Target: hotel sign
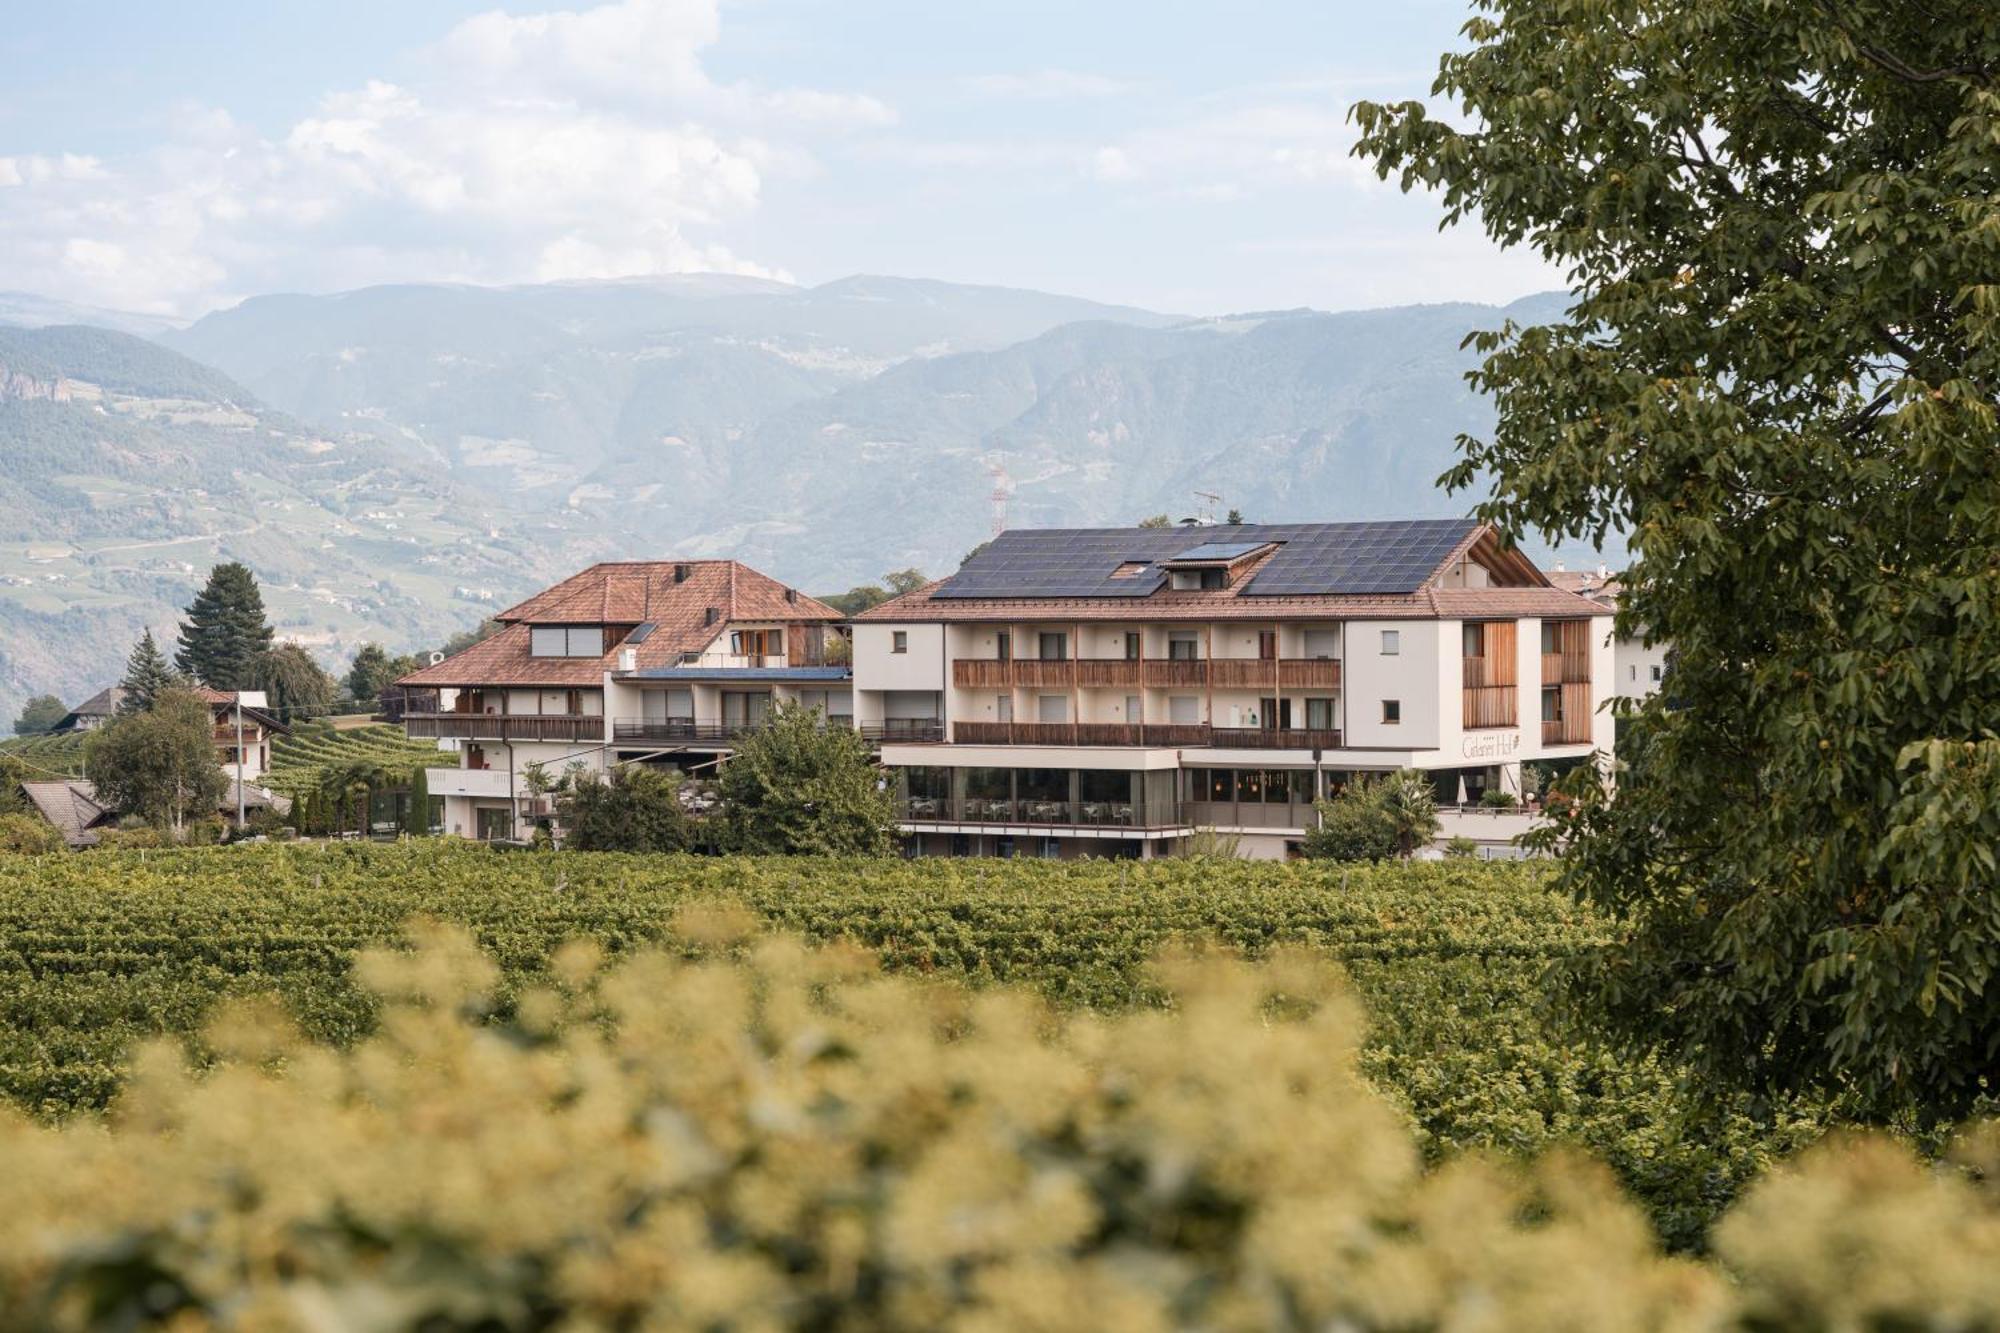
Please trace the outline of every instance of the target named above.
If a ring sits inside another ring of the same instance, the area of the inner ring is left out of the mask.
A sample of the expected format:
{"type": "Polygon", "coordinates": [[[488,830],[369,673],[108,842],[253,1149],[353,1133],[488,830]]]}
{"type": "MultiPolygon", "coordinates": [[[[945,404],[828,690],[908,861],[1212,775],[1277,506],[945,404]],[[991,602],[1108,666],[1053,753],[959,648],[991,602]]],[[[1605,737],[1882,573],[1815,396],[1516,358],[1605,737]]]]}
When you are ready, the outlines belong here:
{"type": "Polygon", "coordinates": [[[1484,731],[1466,735],[1462,738],[1462,757],[1469,759],[1502,759],[1515,755],[1521,747],[1521,734],[1517,731],[1484,731]]]}

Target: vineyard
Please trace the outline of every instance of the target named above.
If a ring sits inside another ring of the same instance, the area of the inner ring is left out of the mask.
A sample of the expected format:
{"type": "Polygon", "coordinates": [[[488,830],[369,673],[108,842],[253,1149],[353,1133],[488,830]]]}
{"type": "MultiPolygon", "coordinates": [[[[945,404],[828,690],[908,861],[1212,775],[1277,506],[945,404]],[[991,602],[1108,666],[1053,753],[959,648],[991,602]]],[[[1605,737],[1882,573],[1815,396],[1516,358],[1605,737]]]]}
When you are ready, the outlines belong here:
{"type": "Polygon", "coordinates": [[[56,779],[81,776],[83,767],[83,745],[86,734],[78,731],[63,733],[14,737],[0,742],[0,755],[18,759],[28,770],[28,780],[56,779]]]}
{"type": "Polygon", "coordinates": [[[499,1013],[546,971],[561,942],[590,937],[615,955],[670,938],[675,917],[688,902],[735,900],[773,926],[819,940],[852,939],[897,972],[1030,985],[1061,1007],[1118,1010],[1162,1002],[1146,961],[1173,940],[1216,941],[1256,957],[1288,943],[1340,960],[1366,1000],[1372,1031],[1361,1057],[1363,1072],[1404,1108],[1424,1150],[1436,1157],[1467,1147],[1530,1155],[1562,1142],[1581,1143],[1615,1167],[1671,1239],[1690,1243],[1754,1171],[1816,1136],[1820,1119],[1804,1107],[1762,1113],[1691,1097],[1673,1068],[1612,1057],[1566,1041],[1544,1024],[1539,979],[1547,967],[1597,939],[1596,924],[1523,865],[1437,864],[1347,870],[1237,862],[838,861],[507,854],[431,842],[331,847],[281,845],[13,859],[0,875],[0,1093],[45,1116],[105,1105],[122,1081],[126,1048],[145,1035],[193,1033],[221,996],[276,993],[309,1037],[347,1045],[373,1029],[375,1002],[350,975],[356,950],[396,940],[412,915],[462,924],[502,967],[499,1013]]]}
{"type": "Polygon", "coordinates": [[[325,723],[299,723],[289,735],[274,737],[267,786],[278,794],[293,798],[321,790],[342,775],[378,769],[407,783],[415,768],[442,763],[435,744],[408,740],[400,727],[380,723],[338,730],[325,723]]]}

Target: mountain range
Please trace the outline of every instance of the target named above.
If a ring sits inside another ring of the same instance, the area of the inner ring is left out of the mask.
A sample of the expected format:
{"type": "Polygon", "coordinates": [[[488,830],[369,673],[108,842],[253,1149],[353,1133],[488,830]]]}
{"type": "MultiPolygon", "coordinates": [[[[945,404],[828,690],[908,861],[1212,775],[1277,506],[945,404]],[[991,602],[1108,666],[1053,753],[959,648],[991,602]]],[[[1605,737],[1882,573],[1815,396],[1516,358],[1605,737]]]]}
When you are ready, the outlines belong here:
{"type": "Polygon", "coordinates": [[[524,287],[400,286],[329,295],[257,297],[178,328],[1,293],[0,355],[0,711],[46,689],[71,700],[114,677],[141,624],[166,634],[211,561],[237,557],[258,571],[279,628],[339,664],[362,638],[422,647],[593,558],[735,555],[809,591],[833,592],[907,566],[945,573],[1003,517],[1018,526],[1115,524],[1233,508],[1258,521],[1459,514],[1472,499],[1435,490],[1459,433],[1486,429],[1492,409],[1466,387],[1468,331],[1559,314],[1561,297],[1534,297],[1507,307],[1440,305],[1333,314],[1303,310],[1196,319],[1042,293],[867,276],[806,288],[748,278],[702,276],[524,287]]]}

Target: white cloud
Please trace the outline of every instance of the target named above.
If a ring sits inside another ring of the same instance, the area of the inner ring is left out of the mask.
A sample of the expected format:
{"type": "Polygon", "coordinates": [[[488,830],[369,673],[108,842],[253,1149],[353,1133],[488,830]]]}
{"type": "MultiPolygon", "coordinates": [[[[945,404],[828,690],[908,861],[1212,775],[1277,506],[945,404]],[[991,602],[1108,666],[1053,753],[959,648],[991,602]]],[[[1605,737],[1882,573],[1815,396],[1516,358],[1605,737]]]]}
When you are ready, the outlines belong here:
{"type": "Polygon", "coordinates": [[[707,270],[782,277],[732,251],[723,233],[757,209],[767,172],[806,168],[811,153],[797,140],[894,119],[878,101],[841,93],[714,84],[702,70],[701,56],[720,31],[715,0],[622,0],[588,9],[528,15],[482,14],[458,24],[436,46],[422,82],[407,87],[380,81],[330,93],[279,137],[254,135],[218,108],[180,112],[153,150],[108,164],[76,155],[0,157],[0,184],[9,194],[0,216],[0,284],[101,305],[188,316],[243,294],[268,289],[331,289],[384,281],[448,280],[498,283],[707,270]]]}
{"type": "Polygon", "coordinates": [[[992,74],[973,77],[966,84],[976,94],[995,98],[1029,100],[1069,100],[1114,97],[1134,91],[1135,84],[1101,75],[1058,69],[1045,69],[1028,74],[992,74]]]}

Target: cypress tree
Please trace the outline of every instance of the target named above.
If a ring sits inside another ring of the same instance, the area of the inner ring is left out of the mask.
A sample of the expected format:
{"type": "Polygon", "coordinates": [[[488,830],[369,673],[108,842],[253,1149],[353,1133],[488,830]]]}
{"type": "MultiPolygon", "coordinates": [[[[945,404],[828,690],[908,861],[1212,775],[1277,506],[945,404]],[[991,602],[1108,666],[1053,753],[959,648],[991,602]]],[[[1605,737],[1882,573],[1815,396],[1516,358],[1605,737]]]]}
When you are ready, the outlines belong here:
{"type": "Polygon", "coordinates": [[[270,649],[273,637],[256,580],[250,570],[238,561],[215,565],[203,589],[187,609],[187,620],[181,625],[176,663],[183,672],[213,689],[224,690],[254,688],[254,672],[258,659],[270,649]]]}
{"type": "Polygon", "coordinates": [[[151,629],[147,628],[129,656],[126,672],[119,685],[124,693],[117,707],[122,715],[150,710],[158,693],[179,683],[179,678],[159,650],[151,629]]]}

